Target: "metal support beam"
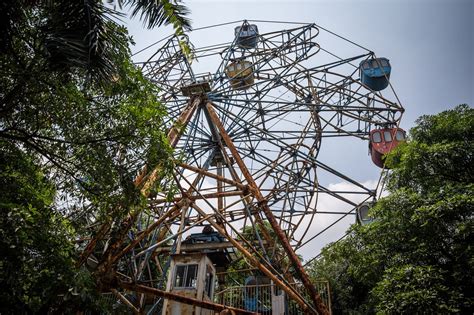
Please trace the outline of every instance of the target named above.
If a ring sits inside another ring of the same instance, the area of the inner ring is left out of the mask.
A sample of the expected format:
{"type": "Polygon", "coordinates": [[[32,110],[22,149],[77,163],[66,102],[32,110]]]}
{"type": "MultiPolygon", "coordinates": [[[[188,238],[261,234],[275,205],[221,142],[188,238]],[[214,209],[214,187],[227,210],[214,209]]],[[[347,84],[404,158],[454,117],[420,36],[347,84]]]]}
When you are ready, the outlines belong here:
{"type": "MultiPolygon", "coordinates": [[[[167,136],[171,147],[175,148],[178,142],[188,123],[192,117],[196,109],[202,101],[201,97],[197,96],[190,100],[189,104],[183,111],[179,117],[175,122],[168,132],[167,136]]],[[[162,166],[159,163],[147,176],[147,166],[145,166],[135,180],[134,183],[136,187],[142,186],[141,192],[144,196],[148,196],[149,188],[157,181],[159,172],[162,170],[162,166]]]]}
{"type": "Polygon", "coordinates": [[[206,176],[217,180],[228,184],[233,185],[240,189],[244,190],[248,187],[236,181],[235,181],[222,176],[217,175],[200,168],[195,167],[184,163],[179,163],[178,161],[177,165],[184,168],[199,174],[201,174],[206,176]]]}
{"type": "MultiPolygon", "coordinates": [[[[210,224],[216,229],[218,233],[225,236],[232,245],[250,261],[250,263],[261,271],[269,278],[279,287],[288,294],[289,297],[299,304],[304,312],[311,312],[312,310],[303,299],[302,299],[295,293],[291,287],[289,287],[284,283],[272,272],[256,259],[255,255],[251,253],[239,242],[230,236],[224,228],[223,228],[212,219],[208,219],[209,224],[210,224]]],[[[207,214],[204,211],[195,205],[194,209],[198,211],[203,217],[207,214]]]]}
{"type": "MultiPolygon", "coordinates": [[[[233,190],[231,191],[226,191],[219,193],[214,193],[202,194],[202,196],[196,195],[191,196],[187,196],[188,199],[193,201],[201,199],[210,199],[221,198],[237,196],[241,196],[243,195],[243,191],[239,190],[233,190]]],[[[159,199],[153,200],[149,203],[154,205],[167,202],[170,202],[170,200],[163,198],[159,199]]],[[[180,197],[176,197],[172,199],[171,198],[171,202],[178,202],[184,198],[186,197],[182,196],[180,197]]]]}
{"type": "Polygon", "coordinates": [[[180,215],[180,210],[184,207],[188,207],[190,203],[188,199],[183,199],[180,203],[172,208],[160,217],[159,219],[149,226],[141,233],[129,244],[119,253],[112,257],[109,263],[112,264],[132,249],[155,229],[164,222],[168,218],[174,219],[180,215]]]}
{"type": "MultiPolygon", "coordinates": [[[[202,100],[202,98],[198,96],[190,100],[187,106],[173,125],[168,132],[168,139],[172,147],[175,147],[182,133],[202,100]]],[[[138,188],[142,185],[141,192],[146,198],[148,196],[150,187],[158,180],[158,175],[163,166],[159,164],[147,175],[148,166],[146,164],[134,181],[134,185],[138,188]]],[[[99,232],[88,244],[78,260],[76,266],[81,266],[94,250],[98,240],[102,239],[110,229],[111,221],[110,221],[103,224],[99,230],[99,232]]],[[[121,233],[118,233],[118,240],[110,246],[107,251],[108,256],[111,251],[116,250],[122,244],[126,233],[135,221],[140,211],[135,209],[123,223],[122,226],[121,233]]]]}
{"type": "Polygon", "coordinates": [[[294,266],[299,277],[308,291],[318,313],[324,315],[329,313],[314,285],[311,282],[302,265],[300,260],[294,251],[285,234],[282,230],[267,203],[267,201],[263,196],[254,180],[229,136],[216,113],[211,102],[207,102],[206,107],[212,121],[219,131],[221,136],[227,147],[228,147],[241,171],[247,181],[251,191],[254,195],[273,229],[279,239],[281,244],[294,266]]]}
{"type": "MultiPolygon", "coordinates": [[[[235,246],[230,242],[228,241],[224,242],[218,243],[206,243],[186,244],[182,244],[181,247],[181,251],[186,252],[198,252],[204,250],[216,250],[232,248],[235,246]]],[[[173,249],[172,248],[171,246],[165,246],[161,247],[157,247],[156,249],[156,253],[162,253],[169,252],[173,249]]],[[[267,244],[266,242],[262,243],[266,246],[267,244]]]]}
{"type": "Polygon", "coordinates": [[[134,306],[128,299],[115,289],[111,289],[112,293],[114,293],[120,300],[121,301],[125,304],[130,308],[131,308],[134,314],[140,314],[140,313],[139,309],[134,306]]]}
{"type": "Polygon", "coordinates": [[[119,281],[118,284],[121,288],[132,291],[137,292],[143,293],[148,295],[157,296],[172,300],[186,304],[192,305],[203,308],[215,311],[220,312],[224,310],[229,310],[234,312],[237,314],[253,314],[257,315],[259,314],[245,310],[216,303],[214,303],[184,296],[177,294],[168,292],[138,284],[131,283],[119,281]]]}

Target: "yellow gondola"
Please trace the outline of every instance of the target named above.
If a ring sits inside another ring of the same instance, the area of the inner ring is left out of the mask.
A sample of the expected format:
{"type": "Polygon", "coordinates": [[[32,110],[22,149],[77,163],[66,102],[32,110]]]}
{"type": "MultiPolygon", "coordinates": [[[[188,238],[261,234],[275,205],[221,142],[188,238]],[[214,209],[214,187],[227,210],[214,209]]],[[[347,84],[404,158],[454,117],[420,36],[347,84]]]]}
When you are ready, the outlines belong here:
{"type": "Polygon", "coordinates": [[[251,86],[254,82],[254,78],[253,67],[252,62],[244,60],[239,60],[230,63],[226,68],[225,72],[230,81],[232,88],[238,90],[242,89],[246,89],[251,86]]]}

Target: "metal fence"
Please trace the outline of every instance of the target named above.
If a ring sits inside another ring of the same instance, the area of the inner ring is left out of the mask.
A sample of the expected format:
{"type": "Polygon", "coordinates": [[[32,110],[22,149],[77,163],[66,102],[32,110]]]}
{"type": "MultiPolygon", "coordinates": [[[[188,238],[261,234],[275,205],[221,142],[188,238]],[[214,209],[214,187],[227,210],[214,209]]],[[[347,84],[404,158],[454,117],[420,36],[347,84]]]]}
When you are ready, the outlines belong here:
{"type": "MultiPolygon", "coordinates": [[[[304,314],[297,303],[289,298],[275,284],[264,284],[262,285],[253,285],[228,287],[221,291],[216,293],[214,299],[216,303],[252,311],[257,312],[263,315],[280,314],[290,315],[297,314],[304,314]]],[[[328,308],[331,315],[331,302],[329,288],[329,283],[326,281],[317,281],[314,284],[323,301],[328,308]]],[[[304,287],[299,284],[291,284],[305,299],[309,301],[305,293],[304,287]]]]}

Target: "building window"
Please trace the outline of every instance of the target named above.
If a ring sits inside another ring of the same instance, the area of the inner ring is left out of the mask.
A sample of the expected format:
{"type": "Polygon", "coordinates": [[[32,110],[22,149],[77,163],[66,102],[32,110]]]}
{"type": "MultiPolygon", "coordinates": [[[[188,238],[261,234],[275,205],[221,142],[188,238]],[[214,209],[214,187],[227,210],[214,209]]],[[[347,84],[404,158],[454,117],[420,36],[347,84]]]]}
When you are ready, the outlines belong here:
{"type": "Polygon", "coordinates": [[[176,267],[176,271],[174,285],[175,288],[196,288],[197,281],[197,277],[198,265],[196,264],[190,264],[188,265],[177,265],[176,267]]]}

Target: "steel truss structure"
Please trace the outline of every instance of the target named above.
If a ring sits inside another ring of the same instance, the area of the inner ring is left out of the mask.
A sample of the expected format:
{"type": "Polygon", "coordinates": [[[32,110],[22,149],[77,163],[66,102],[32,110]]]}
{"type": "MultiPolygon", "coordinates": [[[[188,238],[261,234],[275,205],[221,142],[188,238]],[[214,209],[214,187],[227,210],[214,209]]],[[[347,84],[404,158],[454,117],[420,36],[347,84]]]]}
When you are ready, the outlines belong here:
{"type": "MultiPolygon", "coordinates": [[[[404,108],[398,102],[370,89],[360,81],[358,65],[360,61],[375,57],[373,52],[365,50],[353,57],[338,58],[318,42],[321,28],[314,24],[290,24],[291,29],[271,31],[258,35],[256,48],[240,47],[236,37],[230,42],[193,48],[193,54],[202,65],[209,57],[220,62],[212,74],[196,74],[181,49],[183,38],[171,37],[145,62],[139,63],[146,77],[161,88],[160,98],[170,111],[166,126],[170,143],[175,149],[175,171],[172,179],[161,178],[160,167],[152,168],[145,166],[134,182],[149,199],[149,209],[133,212],[121,225],[120,231],[111,237],[108,226],[103,226],[85,249],[81,262],[85,262],[94,253],[101,253],[97,263],[101,281],[111,287],[118,298],[135,312],[143,312],[146,304],[148,313],[160,313],[161,298],[147,302],[146,295],[175,299],[219,311],[227,307],[218,304],[194,300],[163,291],[169,262],[169,253],[162,254],[161,247],[168,246],[173,253],[181,252],[183,236],[207,224],[225,237],[238,254],[268,277],[306,312],[328,313],[295,252],[332,226],[332,221],[319,231],[313,231],[311,227],[323,213],[318,203],[318,197],[325,193],[347,205],[347,212],[334,212],[342,217],[353,211],[360,204],[347,197],[348,193],[360,194],[367,200],[375,198],[375,191],[317,159],[324,141],[337,137],[368,139],[369,132],[378,126],[395,126],[399,121],[404,108]],[[355,191],[337,191],[321,184],[317,179],[323,173],[328,173],[353,186],[355,191]],[[250,80],[240,85],[228,73],[229,65],[245,62],[251,70],[250,80]],[[298,292],[288,284],[297,280],[305,286],[307,295],[298,292]],[[137,302],[132,302],[118,288],[136,292],[137,302]],[[241,231],[244,226],[251,226],[253,233],[252,239],[246,239],[241,231]],[[174,187],[166,192],[153,192],[153,187],[159,181],[162,187],[174,187]],[[322,53],[329,58],[317,59],[322,53]]],[[[248,25],[249,21],[240,21],[236,25],[248,25]]]]}

